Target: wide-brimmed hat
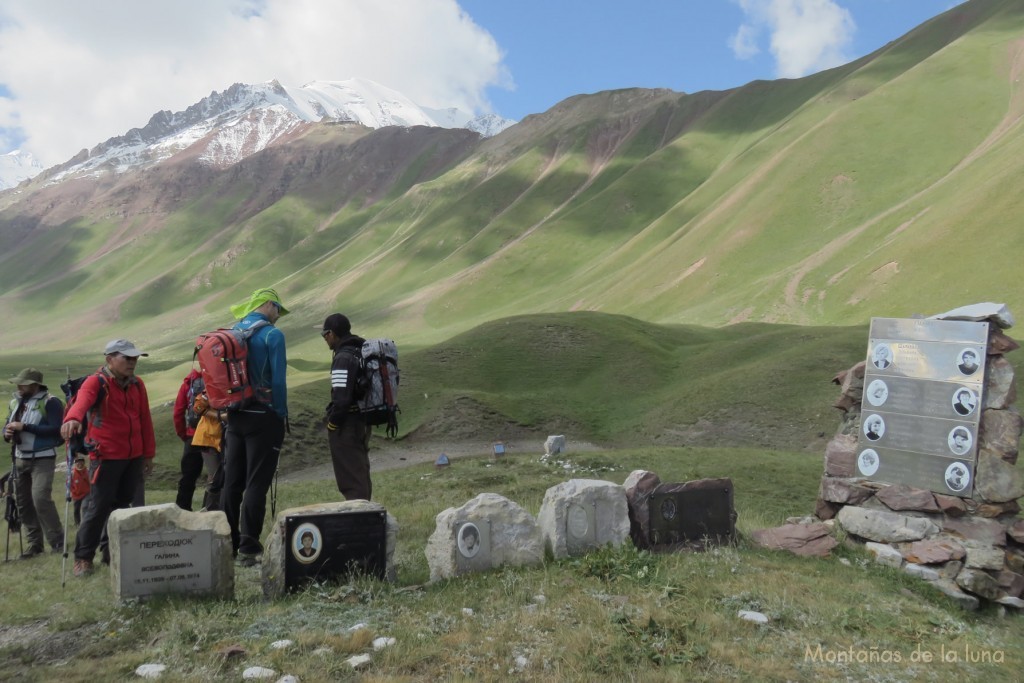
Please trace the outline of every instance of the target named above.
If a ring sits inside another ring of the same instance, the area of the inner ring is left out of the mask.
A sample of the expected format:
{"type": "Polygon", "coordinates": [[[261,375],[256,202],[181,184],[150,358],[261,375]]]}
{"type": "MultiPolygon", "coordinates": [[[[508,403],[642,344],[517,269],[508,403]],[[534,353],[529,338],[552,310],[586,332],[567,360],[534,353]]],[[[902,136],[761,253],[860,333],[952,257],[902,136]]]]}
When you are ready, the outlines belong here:
{"type": "Polygon", "coordinates": [[[131,342],[125,339],[115,339],[107,343],[104,351],[104,355],[108,355],[116,353],[123,355],[123,356],[136,358],[140,356],[148,356],[149,354],[143,352],[139,349],[131,342]]]}
{"type": "Polygon", "coordinates": [[[20,386],[34,384],[43,385],[43,376],[40,370],[33,368],[24,368],[17,376],[10,379],[9,381],[14,384],[20,386]]]}
{"type": "Polygon", "coordinates": [[[281,299],[274,289],[270,288],[264,288],[253,291],[248,300],[243,303],[231,306],[230,311],[235,318],[240,320],[250,313],[269,301],[274,302],[277,306],[281,316],[288,314],[288,311],[281,302],[281,299]]]}

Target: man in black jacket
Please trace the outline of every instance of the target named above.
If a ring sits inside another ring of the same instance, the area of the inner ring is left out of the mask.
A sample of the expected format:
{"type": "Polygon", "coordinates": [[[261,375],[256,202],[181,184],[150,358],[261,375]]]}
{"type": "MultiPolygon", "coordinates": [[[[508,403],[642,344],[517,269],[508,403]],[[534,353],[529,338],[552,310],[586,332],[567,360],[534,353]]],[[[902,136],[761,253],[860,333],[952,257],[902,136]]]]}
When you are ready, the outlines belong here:
{"type": "Polygon", "coordinates": [[[359,411],[358,401],[366,387],[359,386],[362,376],[361,349],[365,339],[351,333],[351,325],[347,317],[338,312],[327,317],[323,325],[322,336],[333,352],[331,372],[331,402],[327,408],[327,420],[328,438],[337,487],[347,500],[361,499],[370,500],[372,488],[368,450],[372,427],[366,423],[359,411]]]}

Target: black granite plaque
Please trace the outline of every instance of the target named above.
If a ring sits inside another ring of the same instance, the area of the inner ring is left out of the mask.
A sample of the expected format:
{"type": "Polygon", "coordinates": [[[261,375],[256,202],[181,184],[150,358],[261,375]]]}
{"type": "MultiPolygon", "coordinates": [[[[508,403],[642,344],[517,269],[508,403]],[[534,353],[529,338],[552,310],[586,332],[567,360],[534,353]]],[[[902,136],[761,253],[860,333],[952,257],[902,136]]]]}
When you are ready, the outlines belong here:
{"type": "Polygon", "coordinates": [[[713,479],[674,484],[662,484],[655,489],[648,501],[650,541],[653,550],[661,550],[688,547],[698,549],[708,544],[728,543],[735,538],[735,513],[733,503],[733,487],[730,479],[713,479]]]}
{"type": "Polygon", "coordinates": [[[285,585],[287,590],[293,590],[310,582],[344,578],[354,573],[362,573],[384,579],[386,571],[386,511],[374,510],[302,516],[288,516],[285,521],[285,585]]]}

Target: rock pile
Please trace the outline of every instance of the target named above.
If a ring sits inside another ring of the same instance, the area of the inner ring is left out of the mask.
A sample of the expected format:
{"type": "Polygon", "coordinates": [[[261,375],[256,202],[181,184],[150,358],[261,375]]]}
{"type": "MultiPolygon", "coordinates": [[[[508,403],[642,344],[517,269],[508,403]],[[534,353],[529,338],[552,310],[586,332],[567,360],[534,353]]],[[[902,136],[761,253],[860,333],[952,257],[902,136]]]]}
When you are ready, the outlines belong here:
{"type": "Polygon", "coordinates": [[[836,375],[833,381],[842,388],[835,407],[842,411],[840,427],[826,448],[823,473],[815,513],[820,520],[836,520],[851,538],[865,542],[867,550],[882,564],[893,566],[930,581],[967,608],[977,608],[980,598],[1024,608],[1024,520],[1018,519],[1019,500],[1024,494],[1024,479],[1016,466],[1023,421],[1015,406],[1016,388],[1013,368],[1003,355],[1020,346],[992,323],[988,341],[988,357],[973,496],[962,499],[900,484],[877,482],[858,476],[856,465],[865,365],[864,361],[836,375]]]}

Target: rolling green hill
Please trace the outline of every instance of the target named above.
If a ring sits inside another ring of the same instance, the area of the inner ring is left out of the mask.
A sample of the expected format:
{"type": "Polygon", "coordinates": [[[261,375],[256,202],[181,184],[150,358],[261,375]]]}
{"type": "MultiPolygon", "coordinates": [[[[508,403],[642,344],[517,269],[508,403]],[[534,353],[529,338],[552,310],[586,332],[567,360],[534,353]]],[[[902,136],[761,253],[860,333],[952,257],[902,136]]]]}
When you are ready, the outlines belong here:
{"type": "Polygon", "coordinates": [[[625,90],[574,97],[485,141],[465,131],[326,126],[225,169],[205,168],[185,155],[143,172],[28,185],[0,196],[0,349],[85,353],[114,336],[130,336],[168,367],[186,363],[195,334],[226,321],[227,306],[258,286],[275,285],[295,313],[282,320],[294,360],[318,361],[325,352],[313,329],[333,309],[347,312],[361,334],[393,336],[406,349],[435,344],[482,324],[521,314],[585,311],[621,314],[652,323],[721,326],[739,322],[864,326],[872,316],[926,315],[977,301],[1002,301],[1019,314],[1024,295],[1014,282],[1024,240],[1016,222],[1024,201],[1017,185],[1024,174],[1023,95],[1024,5],[1014,0],[969,0],[857,62],[801,79],[751,83],[731,91],[681,94],[663,90],[625,90]]]}

